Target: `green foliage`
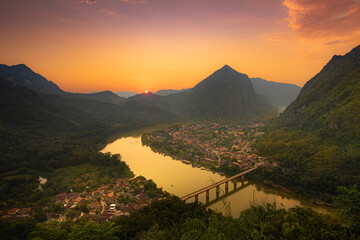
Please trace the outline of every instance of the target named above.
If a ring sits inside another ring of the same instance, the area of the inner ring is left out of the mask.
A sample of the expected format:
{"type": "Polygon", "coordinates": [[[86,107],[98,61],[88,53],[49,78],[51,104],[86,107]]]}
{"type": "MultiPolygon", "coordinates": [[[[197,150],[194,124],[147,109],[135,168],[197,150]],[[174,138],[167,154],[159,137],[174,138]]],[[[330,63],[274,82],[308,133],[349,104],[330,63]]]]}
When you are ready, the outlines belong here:
{"type": "Polygon", "coordinates": [[[133,176],[126,164],[120,160],[119,156],[104,155],[98,152],[109,137],[117,133],[131,130],[148,125],[171,119],[167,112],[155,108],[147,107],[137,103],[119,105],[90,100],[66,98],[56,95],[39,94],[27,88],[16,86],[0,77],[0,201],[7,201],[13,205],[22,206],[31,202],[37,202],[53,193],[55,194],[73,187],[77,190],[84,189],[83,185],[72,186],[67,180],[57,174],[51,174],[58,170],[71,171],[71,166],[87,166],[90,172],[99,171],[98,181],[93,179],[90,183],[94,188],[99,182],[108,183],[116,178],[124,176],[133,176]],[[38,175],[48,178],[50,187],[44,192],[38,189],[38,175]],[[58,183],[51,186],[53,175],[57,176],[58,183]]]}
{"type": "Polygon", "coordinates": [[[340,210],[339,211],[340,214],[343,219],[343,220],[348,226],[359,234],[360,234],[360,191],[358,190],[356,185],[355,184],[352,188],[340,187],[338,189],[338,195],[335,197],[334,202],[340,210]]]}
{"type": "Polygon", "coordinates": [[[279,184],[285,185],[293,190],[301,192],[311,192],[330,200],[325,194],[336,194],[337,185],[349,187],[355,184],[360,185],[360,137],[359,133],[360,125],[360,45],[344,56],[336,56],[324,67],[322,71],[307,83],[302,90],[299,96],[286,110],[281,116],[273,120],[266,129],[266,133],[257,143],[256,148],[259,154],[265,156],[271,161],[280,162],[281,170],[275,169],[268,173],[264,173],[264,177],[269,178],[279,184]]]}
{"type": "Polygon", "coordinates": [[[27,218],[20,219],[16,221],[0,221],[0,239],[7,240],[15,240],[26,239],[28,234],[34,230],[37,223],[36,219],[29,217],[25,217],[27,218]]]}
{"type": "Polygon", "coordinates": [[[85,202],[84,204],[81,204],[80,207],[80,211],[84,213],[89,213],[90,211],[88,206],[85,202]]]}
{"type": "Polygon", "coordinates": [[[148,207],[132,212],[129,217],[124,216],[111,221],[100,224],[92,222],[85,217],[73,222],[69,221],[61,223],[54,222],[49,224],[40,224],[36,226],[36,229],[29,234],[30,239],[40,238],[41,239],[72,239],[76,238],[85,239],[102,239],[99,237],[114,239],[180,239],[184,240],[193,239],[201,239],[205,240],[212,239],[313,239],[356,239],[356,232],[352,232],[334,219],[328,216],[317,213],[312,210],[298,207],[287,210],[281,209],[277,210],[275,205],[255,206],[241,212],[240,217],[236,219],[229,217],[225,217],[216,213],[206,211],[202,206],[195,204],[185,204],[176,198],[170,198],[162,201],[155,202],[148,207]]]}

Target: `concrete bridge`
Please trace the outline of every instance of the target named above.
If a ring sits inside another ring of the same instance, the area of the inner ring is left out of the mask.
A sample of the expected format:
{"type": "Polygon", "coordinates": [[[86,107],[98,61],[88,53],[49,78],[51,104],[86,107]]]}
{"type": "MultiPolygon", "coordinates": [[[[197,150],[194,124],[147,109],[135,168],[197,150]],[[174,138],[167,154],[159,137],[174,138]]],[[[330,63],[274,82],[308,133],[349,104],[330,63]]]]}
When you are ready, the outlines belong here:
{"type": "Polygon", "coordinates": [[[214,188],[216,188],[216,195],[218,199],[220,192],[220,185],[225,184],[225,192],[227,193],[229,188],[228,185],[229,182],[232,181],[234,185],[234,189],[236,189],[237,182],[237,178],[241,177],[241,180],[244,180],[244,176],[249,173],[257,169],[258,165],[254,165],[256,166],[252,168],[235,175],[226,179],[220,181],[208,186],[189,194],[180,198],[182,201],[187,202],[185,201],[193,197],[195,198],[195,202],[198,202],[198,198],[199,194],[206,192],[206,203],[209,203],[209,191],[214,188]]]}

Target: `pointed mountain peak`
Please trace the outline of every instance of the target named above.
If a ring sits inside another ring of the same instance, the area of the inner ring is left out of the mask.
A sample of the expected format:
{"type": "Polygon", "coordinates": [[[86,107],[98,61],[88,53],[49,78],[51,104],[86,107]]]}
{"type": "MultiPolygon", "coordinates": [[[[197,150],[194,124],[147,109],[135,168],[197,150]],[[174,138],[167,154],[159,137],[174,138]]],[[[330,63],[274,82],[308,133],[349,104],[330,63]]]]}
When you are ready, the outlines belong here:
{"type": "Polygon", "coordinates": [[[219,70],[229,71],[230,70],[235,70],[233,69],[228,65],[225,65],[219,70]]]}

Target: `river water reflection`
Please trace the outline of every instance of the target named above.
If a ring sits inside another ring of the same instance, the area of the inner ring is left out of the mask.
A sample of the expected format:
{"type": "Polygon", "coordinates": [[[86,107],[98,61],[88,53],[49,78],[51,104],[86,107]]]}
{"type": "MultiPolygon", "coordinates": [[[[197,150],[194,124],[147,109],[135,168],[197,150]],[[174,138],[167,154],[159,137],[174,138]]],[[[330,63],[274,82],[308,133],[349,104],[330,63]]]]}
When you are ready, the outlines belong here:
{"type": "MultiPolygon", "coordinates": [[[[109,152],[113,154],[121,154],[122,158],[129,166],[136,176],[142,175],[148,179],[152,179],[156,183],[158,187],[162,187],[163,190],[180,197],[193,192],[225,178],[225,176],[198,168],[193,167],[182,162],[152,151],[150,147],[143,146],[141,142],[141,138],[137,133],[132,136],[123,137],[107,145],[101,152],[109,152]]],[[[229,183],[229,191],[226,196],[224,186],[221,190],[220,199],[216,200],[216,196],[215,189],[210,190],[210,202],[207,206],[212,209],[218,211],[225,211],[225,205],[230,206],[231,212],[234,217],[238,217],[241,210],[248,208],[253,204],[275,203],[279,207],[289,208],[296,206],[303,206],[310,207],[319,212],[324,213],[329,213],[327,208],[315,205],[279,191],[264,186],[260,184],[245,181],[237,183],[237,188],[234,192],[234,187],[232,183],[229,183]]],[[[205,204],[205,193],[199,195],[199,201],[205,204]]],[[[189,202],[194,200],[188,200],[189,202]]]]}

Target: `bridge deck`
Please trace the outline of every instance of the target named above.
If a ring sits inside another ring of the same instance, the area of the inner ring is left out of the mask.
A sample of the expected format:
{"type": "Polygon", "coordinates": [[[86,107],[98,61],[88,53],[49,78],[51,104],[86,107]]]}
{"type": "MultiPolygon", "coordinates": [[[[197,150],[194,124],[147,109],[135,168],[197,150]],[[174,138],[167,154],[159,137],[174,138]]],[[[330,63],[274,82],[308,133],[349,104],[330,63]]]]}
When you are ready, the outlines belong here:
{"type": "Polygon", "coordinates": [[[252,168],[240,173],[229,178],[225,179],[213,184],[203,188],[194,192],[184,196],[180,198],[183,201],[200,194],[206,191],[216,187],[222,184],[237,178],[246,174],[256,169],[259,166],[256,166],[252,168]]]}

